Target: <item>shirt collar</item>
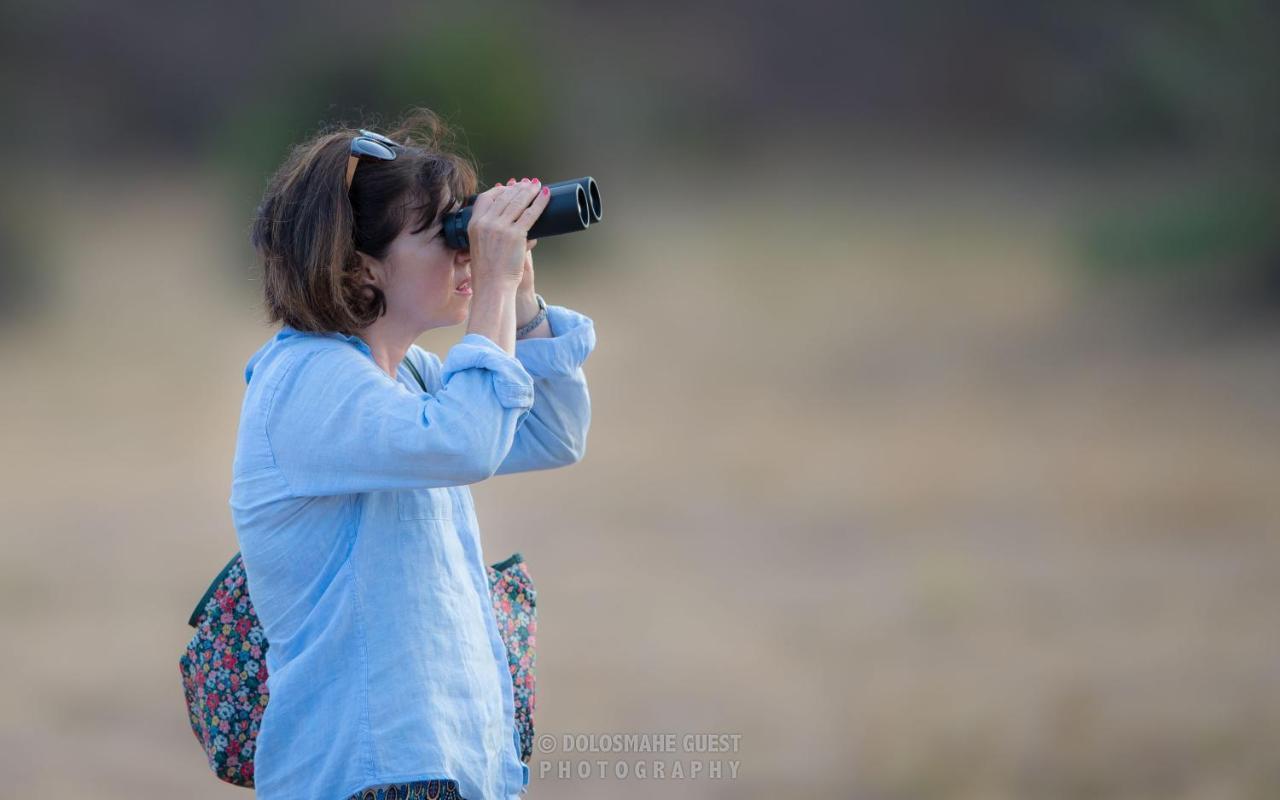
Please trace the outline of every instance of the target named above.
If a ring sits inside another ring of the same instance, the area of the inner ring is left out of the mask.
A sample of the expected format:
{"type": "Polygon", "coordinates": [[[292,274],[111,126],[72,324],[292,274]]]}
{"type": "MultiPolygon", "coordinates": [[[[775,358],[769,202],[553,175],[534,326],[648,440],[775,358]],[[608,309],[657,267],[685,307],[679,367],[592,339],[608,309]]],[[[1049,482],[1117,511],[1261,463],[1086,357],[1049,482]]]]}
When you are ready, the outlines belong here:
{"type": "Polygon", "coordinates": [[[313,333],[300,331],[287,324],[282,325],[279,338],[284,338],[297,335],[315,335],[342,340],[347,342],[353,345],[367,355],[372,358],[372,352],[370,346],[359,336],[344,334],[340,332],[332,331],[320,333],[313,333]]]}

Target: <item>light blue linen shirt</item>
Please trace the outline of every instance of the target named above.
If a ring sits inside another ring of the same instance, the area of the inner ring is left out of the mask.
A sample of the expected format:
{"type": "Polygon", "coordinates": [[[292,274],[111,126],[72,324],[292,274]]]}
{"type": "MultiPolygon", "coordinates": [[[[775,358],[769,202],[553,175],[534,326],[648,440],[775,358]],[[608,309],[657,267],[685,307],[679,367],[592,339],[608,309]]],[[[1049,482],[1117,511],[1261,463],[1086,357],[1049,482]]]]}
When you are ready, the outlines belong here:
{"type": "Polygon", "coordinates": [[[425,394],[402,363],[395,381],[374,362],[369,346],[357,336],[308,333],[285,326],[249,359],[229,500],[254,607],[266,634],[269,699],[256,742],[255,781],[258,800],[340,800],[368,786],[437,778],[454,779],[466,800],[510,799],[525,794],[530,770],[520,761],[510,671],[492,608],[477,522],[468,485],[497,474],[559,467],[582,459],[590,420],[590,402],[582,365],[596,343],[592,320],[563,306],[547,306],[553,337],[518,340],[514,358],[482,334],[468,333],[441,359],[413,344],[408,354],[428,385],[425,394]]]}

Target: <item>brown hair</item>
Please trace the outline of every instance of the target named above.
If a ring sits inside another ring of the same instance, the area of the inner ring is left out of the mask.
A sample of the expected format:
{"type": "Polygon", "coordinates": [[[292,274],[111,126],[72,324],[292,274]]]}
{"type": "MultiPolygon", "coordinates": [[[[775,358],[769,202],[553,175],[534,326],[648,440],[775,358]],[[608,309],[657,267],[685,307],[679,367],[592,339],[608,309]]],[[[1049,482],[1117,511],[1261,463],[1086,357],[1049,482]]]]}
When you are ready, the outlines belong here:
{"type": "Polygon", "coordinates": [[[395,161],[362,160],[355,172],[350,193],[343,187],[351,140],[359,130],[344,127],[328,130],[294,147],[281,167],[273,174],[254,219],[250,240],[263,259],[265,304],[270,323],[282,322],[302,331],[354,333],[386,313],[384,292],[362,279],[357,251],[382,260],[397,235],[411,223],[415,233],[430,226],[446,203],[476,193],[477,178],[474,163],[453,147],[454,132],[431,110],[413,108],[393,130],[382,132],[404,146],[395,148],[395,161]]]}

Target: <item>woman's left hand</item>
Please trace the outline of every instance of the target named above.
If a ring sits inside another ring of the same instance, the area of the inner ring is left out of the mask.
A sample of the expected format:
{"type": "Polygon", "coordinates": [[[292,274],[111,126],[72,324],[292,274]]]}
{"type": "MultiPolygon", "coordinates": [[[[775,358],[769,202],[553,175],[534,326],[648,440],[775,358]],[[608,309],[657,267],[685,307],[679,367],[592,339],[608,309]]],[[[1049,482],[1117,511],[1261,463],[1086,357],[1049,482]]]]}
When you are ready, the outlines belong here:
{"type": "MultiPolygon", "coordinates": [[[[532,249],[536,244],[537,240],[529,240],[525,255],[524,270],[521,281],[516,291],[516,328],[522,327],[535,318],[540,311],[534,289],[534,274],[532,256],[532,249]]],[[[549,323],[545,320],[527,334],[525,338],[539,338],[550,335],[549,323]]]]}
{"type": "Polygon", "coordinates": [[[534,274],[532,254],[532,250],[537,244],[538,239],[529,239],[527,245],[524,262],[524,269],[522,277],[517,289],[517,297],[526,296],[531,299],[534,295],[535,291],[534,286],[534,274]]]}

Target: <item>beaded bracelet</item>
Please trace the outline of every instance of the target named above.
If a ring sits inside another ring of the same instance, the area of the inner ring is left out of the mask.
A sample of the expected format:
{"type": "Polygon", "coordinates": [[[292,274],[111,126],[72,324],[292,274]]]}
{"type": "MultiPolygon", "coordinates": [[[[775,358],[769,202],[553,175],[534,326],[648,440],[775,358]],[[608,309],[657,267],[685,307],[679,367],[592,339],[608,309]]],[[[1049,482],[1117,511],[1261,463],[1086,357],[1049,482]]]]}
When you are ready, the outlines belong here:
{"type": "Polygon", "coordinates": [[[534,293],[539,307],[539,311],[531,321],[516,331],[516,338],[520,339],[525,337],[535,329],[547,316],[547,308],[544,300],[541,295],[534,293]]]}

